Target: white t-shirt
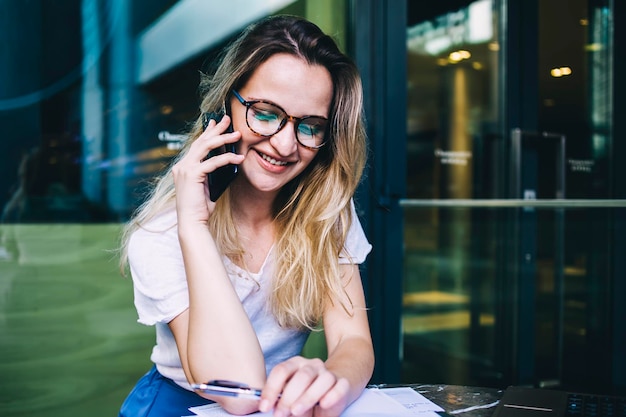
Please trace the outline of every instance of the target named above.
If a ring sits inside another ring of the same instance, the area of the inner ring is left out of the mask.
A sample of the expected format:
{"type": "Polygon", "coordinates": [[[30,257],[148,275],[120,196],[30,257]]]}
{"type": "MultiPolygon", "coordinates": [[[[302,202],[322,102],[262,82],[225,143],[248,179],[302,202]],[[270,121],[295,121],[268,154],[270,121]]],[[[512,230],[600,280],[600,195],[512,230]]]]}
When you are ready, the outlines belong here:
{"type": "MultiPolygon", "coordinates": [[[[153,349],[151,359],[161,374],[187,389],[191,389],[184,374],[174,338],[169,328],[168,323],[189,307],[188,292],[182,255],[178,239],[176,211],[172,209],[154,218],[146,225],[133,233],[129,243],[129,263],[134,286],[134,301],[138,314],[138,322],[147,325],[156,325],[156,344],[153,349]]],[[[299,354],[308,336],[308,332],[282,328],[278,324],[266,305],[267,297],[266,292],[270,285],[274,264],[274,255],[271,249],[265,261],[258,273],[250,273],[240,268],[224,256],[223,261],[232,283],[255,330],[264,354],[267,374],[277,364],[299,354]]],[[[352,204],[353,220],[345,245],[345,250],[355,264],[362,263],[372,248],[365,235],[352,204]]],[[[340,256],[339,263],[349,263],[348,259],[340,256]]]]}

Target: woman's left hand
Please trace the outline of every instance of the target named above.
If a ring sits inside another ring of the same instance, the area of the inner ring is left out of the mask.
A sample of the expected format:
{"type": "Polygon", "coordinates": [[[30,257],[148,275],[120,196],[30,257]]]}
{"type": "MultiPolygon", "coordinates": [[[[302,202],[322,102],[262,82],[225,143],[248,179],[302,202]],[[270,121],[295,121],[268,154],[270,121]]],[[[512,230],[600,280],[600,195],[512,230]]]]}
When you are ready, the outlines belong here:
{"type": "Polygon", "coordinates": [[[338,377],[326,368],[325,363],[319,359],[308,359],[298,356],[274,366],[262,391],[261,402],[259,406],[260,411],[267,412],[273,408],[275,417],[303,416],[326,417],[338,417],[346,407],[348,402],[349,386],[348,379],[338,377]]]}

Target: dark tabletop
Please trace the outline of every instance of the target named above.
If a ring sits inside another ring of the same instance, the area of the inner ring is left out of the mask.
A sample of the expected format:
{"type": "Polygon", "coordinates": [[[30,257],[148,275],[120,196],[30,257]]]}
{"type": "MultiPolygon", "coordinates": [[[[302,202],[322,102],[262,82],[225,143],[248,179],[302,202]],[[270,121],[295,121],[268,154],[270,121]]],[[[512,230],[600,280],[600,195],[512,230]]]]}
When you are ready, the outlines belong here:
{"type": "Polygon", "coordinates": [[[409,387],[413,389],[444,409],[449,414],[453,416],[466,417],[491,417],[499,400],[503,394],[503,390],[491,388],[452,385],[430,384],[406,384],[402,385],[377,385],[381,388],[388,388],[400,386],[409,387]]]}

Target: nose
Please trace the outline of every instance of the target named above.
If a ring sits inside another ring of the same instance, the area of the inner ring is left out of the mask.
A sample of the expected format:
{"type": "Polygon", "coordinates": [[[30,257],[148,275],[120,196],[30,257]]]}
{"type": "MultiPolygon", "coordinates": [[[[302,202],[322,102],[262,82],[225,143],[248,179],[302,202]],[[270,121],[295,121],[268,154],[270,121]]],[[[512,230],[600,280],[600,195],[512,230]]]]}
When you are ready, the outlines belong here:
{"type": "Polygon", "coordinates": [[[297,138],[296,138],[294,122],[293,120],[287,120],[287,121],[280,130],[270,137],[270,143],[280,156],[288,156],[294,153],[297,149],[297,138]]]}

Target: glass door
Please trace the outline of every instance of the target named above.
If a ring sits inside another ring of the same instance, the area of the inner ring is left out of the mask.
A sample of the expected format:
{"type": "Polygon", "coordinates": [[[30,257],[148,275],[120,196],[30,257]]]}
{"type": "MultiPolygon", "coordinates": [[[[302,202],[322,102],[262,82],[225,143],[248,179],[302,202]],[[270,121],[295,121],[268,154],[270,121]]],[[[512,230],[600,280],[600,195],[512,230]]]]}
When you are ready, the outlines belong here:
{"type": "Polygon", "coordinates": [[[408,1],[407,54],[407,198],[401,201],[405,220],[402,322],[402,378],[404,382],[425,382],[502,387],[512,383],[606,392],[610,388],[612,357],[604,353],[614,331],[610,318],[613,256],[612,231],[619,219],[615,214],[624,201],[612,199],[612,184],[620,179],[611,177],[612,143],[612,4],[607,0],[483,0],[447,1],[431,5],[408,1]]]}
{"type": "Polygon", "coordinates": [[[494,290],[498,275],[497,250],[497,211],[464,207],[462,202],[497,197],[501,187],[502,153],[501,79],[500,10],[492,0],[442,2],[429,6],[408,1],[409,26],[407,30],[408,91],[407,126],[407,200],[403,202],[405,219],[405,259],[402,320],[403,344],[402,378],[406,381],[416,380],[439,383],[486,385],[487,374],[494,371],[496,303],[494,290]]]}
{"type": "Polygon", "coordinates": [[[573,389],[607,391],[612,370],[611,357],[606,348],[610,344],[612,329],[609,318],[611,310],[610,293],[612,278],[611,266],[613,256],[620,256],[612,250],[611,235],[615,217],[609,206],[618,205],[612,198],[611,184],[621,178],[612,178],[610,169],[612,136],[613,53],[611,1],[605,0],[552,0],[538,2],[538,132],[557,132],[565,137],[565,203],[561,212],[564,220],[558,257],[547,242],[538,237],[537,264],[547,266],[552,273],[537,276],[537,296],[536,353],[534,382],[547,385],[555,384],[573,389]],[[576,201],[584,208],[575,208],[576,201]]]}

